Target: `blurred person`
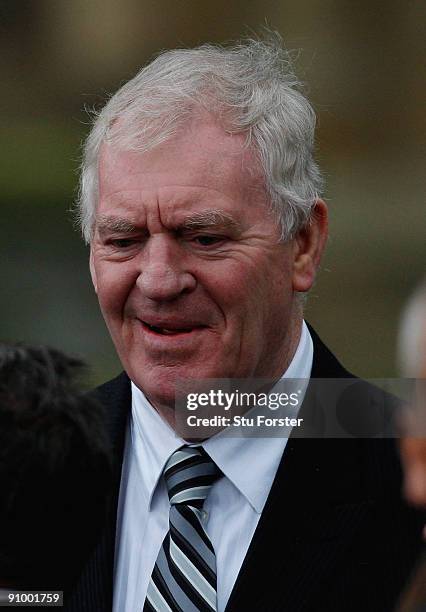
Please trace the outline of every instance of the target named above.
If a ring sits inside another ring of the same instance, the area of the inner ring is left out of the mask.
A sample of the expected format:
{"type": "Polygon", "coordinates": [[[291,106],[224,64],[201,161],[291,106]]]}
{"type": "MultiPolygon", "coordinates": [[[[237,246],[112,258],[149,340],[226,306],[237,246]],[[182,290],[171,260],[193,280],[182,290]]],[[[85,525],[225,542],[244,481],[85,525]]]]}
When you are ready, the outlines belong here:
{"type": "MultiPolygon", "coordinates": [[[[416,513],[400,497],[400,466],[394,441],[353,438],[346,440],[298,439],[308,434],[303,428],[289,437],[229,437],[218,434],[191,445],[175,431],[175,386],[181,379],[328,378],[344,379],[351,377],[303,319],[303,297],[313,285],[327,238],[328,209],[322,198],[322,177],[313,156],[315,116],[278,36],[272,35],[264,40],[246,40],[229,47],[207,45],[163,52],[113,95],[96,117],[84,148],[79,211],[84,238],[90,245],[90,271],[103,315],[125,372],[97,389],[113,424],[115,460],[122,473],[106,531],[70,599],[68,610],[93,612],[175,611],[292,611],[391,610],[418,554],[421,522],[416,513]]],[[[353,408],[361,421],[371,418],[368,386],[358,385],[353,408]]],[[[392,411],[390,398],[382,394],[373,414],[392,411]]],[[[299,412],[309,422],[308,402],[304,401],[299,412]]]]}
{"type": "Polygon", "coordinates": [[[415,292],[406,307],[402,318],[399,342],[399,348],[401,367],[405,376],[416,379],[411,410],[407,412],[405,421],[402,425],[406,434],[401,441],[401,452],[404,470],[404,488],[407,499],[413,504],[426,507],[426,348],[426,280],[415,292]]]}
{"type": "MultiPolygon", "coordinates": [[[[409,502],[426,510],[426,385],[426,281],[422,282],[409,300],[404,310],[401,322],[399,338],[399,358],[401,369],[406,377],[414,378],[414,388],[411,406],[406,408],[401,420],[401,425],[403,432],[400,443],[401,454],[404,472],[404,493],[409,502]]],[[[401,598],[398,608],[398,612],[424,612],[426,608],[426,556],[423,550],[423,558],[401,598]]],[[[423,532],[423,537],[426,541],[426,526],[423,532]]]]}
{"type": "Polygon", "coordinates": [[[67,590],[72,585],[102,526],[110,492],[112,474],[111,453],[106,431],[104,410],[100,403],[77,389],[74,380],[82,369],[84,363],[57,350],[42,346],[8,345],[0,344],[0,583],[4,594],[11,589],[46,589],[67,590]]]}

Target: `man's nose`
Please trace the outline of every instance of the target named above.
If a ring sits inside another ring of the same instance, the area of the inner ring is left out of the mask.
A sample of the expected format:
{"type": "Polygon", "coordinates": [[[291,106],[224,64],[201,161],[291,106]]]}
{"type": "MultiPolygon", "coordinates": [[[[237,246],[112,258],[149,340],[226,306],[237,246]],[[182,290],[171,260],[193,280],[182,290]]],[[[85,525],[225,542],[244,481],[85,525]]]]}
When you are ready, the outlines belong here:
{"type": "Polygon", "coordinates": [[[159,234],[150,237],[145,245],[141,259],[140,272],[136,284],[145,297],[157,301],[171,301],[183,293],[192,291],[196,285],[196,279],[184,266],[185,258],[180,246],[176,243],[173,237],[163,234],[159,234]]]}

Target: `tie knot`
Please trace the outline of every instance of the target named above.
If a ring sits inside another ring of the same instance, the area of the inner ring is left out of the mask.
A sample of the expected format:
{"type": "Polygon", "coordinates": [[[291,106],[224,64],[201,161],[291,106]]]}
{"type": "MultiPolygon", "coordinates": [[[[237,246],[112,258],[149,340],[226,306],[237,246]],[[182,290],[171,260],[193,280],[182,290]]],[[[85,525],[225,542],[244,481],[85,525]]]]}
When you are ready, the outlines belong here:
{"type": "Polygon", "coordinates": [[[208,494],[210,489],[221,474],[219,469],[202,447],[195,447],[183,446],[172,454],[165,466],[164,475],[171,505],[178,504],[186,504],[201,509],[208,494]]]}

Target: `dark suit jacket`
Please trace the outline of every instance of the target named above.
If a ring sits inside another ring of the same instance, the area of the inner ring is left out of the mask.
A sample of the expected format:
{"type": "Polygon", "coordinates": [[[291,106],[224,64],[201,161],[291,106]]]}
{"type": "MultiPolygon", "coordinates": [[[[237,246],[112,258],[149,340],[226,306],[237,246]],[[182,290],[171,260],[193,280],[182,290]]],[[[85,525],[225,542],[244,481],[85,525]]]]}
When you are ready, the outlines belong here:
{"type": "Polygon", "coordinates": [[[395,612],[425,612],[426,608],[426,554],[423,556],[405,589],[401,595],[400,601],[395,612]]]}
{"type": "MultiPolygon", "coordinates": [[[[303,439],[300,430],[289,438],[273,485],[227,606],[226,612],[350,612],[391,612],[421,550],[421,533],[424,517],[406,505],[401,498],[401,472],[395,441],[391,439],[303,439]]],[[[116,514],[123,452],[125,427],[130,410],[131,396],[129,379],[124,373],[99,388],[98,392],[109,411],[109,424],[116,460],[116,485],[107,527],[66,606],[68,612],[107,612],[111,611],[116,514]]],[[[313,378],[344,378],[350,376],[311,329],[314,342],[313,378]]],[[[314,401],[309,400],[310,389],[299,414],[307,423],[318,416],[314,401]]],[[[362,418],[365,403],[358,389],[352,410],[358,411],[362,418]]],[[[381,411],[393,401],[383,396],[378,403],[381,411]]]]}

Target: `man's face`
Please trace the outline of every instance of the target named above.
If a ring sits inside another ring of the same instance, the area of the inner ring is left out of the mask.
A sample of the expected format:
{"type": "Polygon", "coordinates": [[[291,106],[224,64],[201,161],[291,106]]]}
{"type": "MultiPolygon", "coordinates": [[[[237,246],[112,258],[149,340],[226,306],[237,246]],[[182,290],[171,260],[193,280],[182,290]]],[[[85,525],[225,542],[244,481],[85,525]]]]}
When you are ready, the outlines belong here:
{"type": "Polygon", "coordinates": [[[125,370],[137,386],[142,389],[154,405],[173,405],[175,381],[180,378],[272,377],[281,375],[290,361],[298,340],[301,318],[294,298],[296,242],[279,243],[279,232],[269,210],[261,173],[251,153],[243,147],[243,137],[229,135],[211,121],[190,123],[184,134],[147,153],[115,151],[108,144],[103,147],[100,164],[100,190],[94,235],[91,247],[91,272],[103,315],[125,370]]]}

